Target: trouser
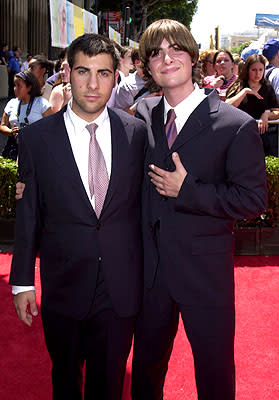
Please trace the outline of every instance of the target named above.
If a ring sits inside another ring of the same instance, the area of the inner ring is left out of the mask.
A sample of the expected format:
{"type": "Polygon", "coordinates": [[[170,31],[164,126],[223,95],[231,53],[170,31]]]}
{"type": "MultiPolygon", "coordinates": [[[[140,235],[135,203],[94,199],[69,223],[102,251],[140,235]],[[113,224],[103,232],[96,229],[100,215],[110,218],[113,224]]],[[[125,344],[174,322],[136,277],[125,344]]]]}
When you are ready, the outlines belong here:
{"type": "Polygon", "coordinates": [[[158,271],[153,289],[145,291],[142,311],[137,319],[135,332],[132,374],[132,400],[163,400],[163,387],[175,336],[178,328],[179,314],[181,314],[185,330],[193,352],[197,390],[199,400],[234,400],[235,394],[234,347],[234,330],[235,326],[234,307],[199,306],[191,307],[176,303],[170,295],[161,272],[158,271]]]}
{"type": "Polygon", "coordinates": [[[263,134],[261,136],[263,143],[264,150],[265,156],[273,156],[278,157],[278,132],[279,126],[277,125],[270,125],[267,131],[263,134]]]}
{"type": "Polygon", "coordinates": [[[42,316],[46,345],[52,361],[53,400],[81,400],[83,388],[83,367],[85,362],[84,400],[96,399],[101,400],[121,400],[124,379],[127,359],[130,351],[135,321],[135,317],[121,318],[113,311],[110,299],[105,288],[103,277],[99,278],[93,304],[89,314],[84,320],[74,320],[70,317],[58,314],[42,305],[42,316]]]}

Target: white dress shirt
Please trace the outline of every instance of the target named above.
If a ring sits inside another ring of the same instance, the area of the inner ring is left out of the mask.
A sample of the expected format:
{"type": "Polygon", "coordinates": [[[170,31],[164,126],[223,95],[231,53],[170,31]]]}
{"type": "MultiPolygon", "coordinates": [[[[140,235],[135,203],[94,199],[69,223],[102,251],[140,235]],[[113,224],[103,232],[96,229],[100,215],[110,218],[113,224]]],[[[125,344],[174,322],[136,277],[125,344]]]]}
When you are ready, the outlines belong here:
{"type": "MultiPolygon", "coordinates": [[[[90,122],[85,121],[72,111],[72,98],[68,104],[67,109],[64,114],[64,119],[66,128],[76,163],[84,186],[93,208],[95,207],[95,202],[94,195],[91,200],[89,189],[88,178],[88,162],[89,148],[90,134],[86,127],[90,122]]],[[[95,123],[99,126],[96,130],[96,138],[104,156],[109,178],[111,174],[112,157],[111,134],[111,126],[107,108],[105,108],[103,112],[93,121],[90,123],[95,123]]],[[[20,286],[12,285],[12,293],[15,295],[22,292],[36,289],[32,286],[20,286]]]]}
{"type": "Polygon", "coordinates": [[[177,105],[175,107],[171,107],[164,96],[164,125],[166,124],[167,114],[170,109],[174,109],[176,116],[175,122],[177,130],[178,135],[185,124],[191,114],[196,108],[207,96],[204,91],[204,88],[200,88],[195,82],[194,87],[194,91],[177,105]]]}
{"type": "Polygon", "coordinates": [[[117,88],[115,99],[115,107],[117,108],[124,109],[128,108],[134,104],[134,98],[138,93],[145,85],[145,81],[138,75],[137,71],[133,72],[123,78],[122,78],[117,88]]]}

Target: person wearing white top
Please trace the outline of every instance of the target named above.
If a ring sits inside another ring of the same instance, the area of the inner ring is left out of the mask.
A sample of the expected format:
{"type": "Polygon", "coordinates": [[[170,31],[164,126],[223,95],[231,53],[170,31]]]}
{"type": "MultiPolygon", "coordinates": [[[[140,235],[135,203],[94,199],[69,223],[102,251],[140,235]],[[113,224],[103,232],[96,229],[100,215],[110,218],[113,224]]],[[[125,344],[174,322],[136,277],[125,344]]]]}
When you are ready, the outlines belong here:
{"type": "Polygon", "coordinates": [[[48,101],[41,96],[41,91],[39,83],[35,76],[30,71],[24,71],[16,74],[14,78],[14,90],[16,97],[10,100],[5,107],[1,122],[0,131],[3,135],[8,136],[7,142],[2,154],[3,157],[15,160],[17,159],[18,150],[17,137],[19,133],[19,129],[53,113],[51,106],[48,101]]]}

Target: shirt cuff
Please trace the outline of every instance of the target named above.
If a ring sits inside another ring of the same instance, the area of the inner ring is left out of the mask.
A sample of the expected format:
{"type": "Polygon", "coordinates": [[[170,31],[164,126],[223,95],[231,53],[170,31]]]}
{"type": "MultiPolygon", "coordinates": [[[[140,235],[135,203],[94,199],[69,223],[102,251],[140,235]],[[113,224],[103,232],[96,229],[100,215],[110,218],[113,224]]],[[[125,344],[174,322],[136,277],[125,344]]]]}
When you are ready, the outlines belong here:
{"type": "Polygon", "coordinates": [[[22,292],[28,291],[35,290],[35,287],[33,286],[19,286],[13,285],[12,288],[12,294],[15,295],[16,295],[22,292]]]}

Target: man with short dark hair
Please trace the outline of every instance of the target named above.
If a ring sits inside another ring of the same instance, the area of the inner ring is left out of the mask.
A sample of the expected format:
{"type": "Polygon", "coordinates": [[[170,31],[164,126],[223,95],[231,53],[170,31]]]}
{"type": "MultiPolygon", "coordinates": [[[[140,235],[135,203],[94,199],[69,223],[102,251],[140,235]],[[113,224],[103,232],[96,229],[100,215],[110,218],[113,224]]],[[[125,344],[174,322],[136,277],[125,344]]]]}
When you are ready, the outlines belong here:
{"type": "Polygon", "coordinates": [[[269,39],[265,44],[263,47],[262,53],[267,59],[269,63],[266,69],[265,75],[269,80],[275,91],[278,102],[279,102],[279,47],[279,40],[275,39],[269,39]]]}
{"type": "Polygon", "coordinates": [[[8,67],[8,83],[9,87],[8,91],[8,95],[10,98],[15,97],[14,90],[14,77],[19,71],[20,73],[20,64],[19,60],[20,54],[20,50],[16,45],[13,49],[13,55],[9,58],[7,69],[8,67]]]}
{"type": "Polygon", "coordinates": [[[121,396],[126,364],[131,345],[135,319],[140,307],[142,290],[141,194],[144,151],[146,144],[146,129],[144,123],[119,110],[115,111],[107,109],[106,104],[117,79],[118,58],[110,40],[99,35],[86,34],[73,41],[68,50],[68,61],[71,68],[71,80],[72,100],[61,111],[22,130],[19,140],[19,174],[26,187],[22,199],[18,201],[17,210],[15,242],[10,281],[13,286],[14,302],[19,317],[26,325],[31,326],[33,317],[38,314],[34,286],[34,266],[36,251],[40,247],[40,266],[42,293],[41,310],[46,343],[52,362],[53,400],[80,400],[82,396],[82,367],[86,360],[84,395],[85,400],[121,400],[121,396]]]}
{"type": "Polygon", "coordinates": [[[150,25],[141,37],[139,49],[145,75],[151,76],[163,91],[163,97],[158,104],[158,98],[143,99],[145,104],[143,119],[152,126],[154,137],[147,154],[145,180],[143,190],[143,236],[144,240],[145,282],[143,305],[136,324],[132,377],[132,400],[162,400],[164,382],[180,315],[193,352],[197,390],[199,400],[235,400],[234,353],[234,279],[233,256],[233,227],[236,219],[257,217],[265,209],[267,196],[263,148],[255,120],[243,112],[221,101],[213,89],[209,94],[191,81],[199,54],[197,43],[185,26],[174,20],[159,20],[150,25]]]}

